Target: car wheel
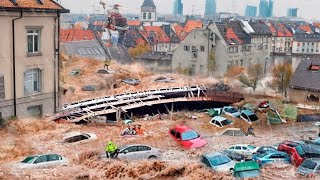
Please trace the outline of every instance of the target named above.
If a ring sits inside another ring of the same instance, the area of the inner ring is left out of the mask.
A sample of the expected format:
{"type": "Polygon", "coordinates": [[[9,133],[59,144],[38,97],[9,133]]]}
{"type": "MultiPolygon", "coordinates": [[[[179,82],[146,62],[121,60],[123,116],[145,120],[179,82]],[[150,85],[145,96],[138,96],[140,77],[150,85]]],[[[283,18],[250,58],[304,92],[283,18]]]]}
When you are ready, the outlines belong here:
{"type": "Polygon", "coordinates": [[[148,156],[148,160],[156,160],[157,158],[157,157],[153,155],[149,157],[148,156]]]}

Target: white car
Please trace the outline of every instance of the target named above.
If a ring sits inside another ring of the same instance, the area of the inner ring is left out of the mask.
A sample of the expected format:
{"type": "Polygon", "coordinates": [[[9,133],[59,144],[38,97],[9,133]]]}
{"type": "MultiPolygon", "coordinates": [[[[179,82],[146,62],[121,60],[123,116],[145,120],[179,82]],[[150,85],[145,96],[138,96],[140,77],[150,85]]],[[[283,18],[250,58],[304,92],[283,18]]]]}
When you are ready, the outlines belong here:
{"type": "Polygon", "coordinates": [[[97,139],[97,136],[95,134],[91,133],[84,133],[76,132],[72,132],[67,134],[63,141],[65,143],[86,143],[97,139]]]}
{"type": "Polygon", "coordinates": [[[226,155],[219,152],[216,152],[212,153],[204,154],[201,159],[202,164],[203,163],[214,170],[220,172],[229,172],[233,170],[235,165],[235,161],[232,160],[227,156],[226,155]]]}
{"type": "Polygon", "coordinates": [[[65,166],[69,165],[69,160],[64,157],[60,155],[56,154],[42,154],[40,155],[34,155],[26,157],[26,158],[19,163],[17,164],[17,168],[25,169],[30,168],[47,168],[65,165],[65,166]]]}
{"type": "Polygon", "coordinates": [[[229,148],[228,151],[233,152],[237,152],[235,153],[241,154],[247,157],[251,157],[253,153],[256,153],[259,148],[260,147],[257,147],[252,145],[244,144],[236,144],[238,145],[234,145],[229,148]]]}
{"type": "Polygon", "coordinates": [[[216,133],[217,136],[233,136],[242,137],[247,136],[247,134],[243,132],[240,128],[228,128],[224,130],[216,133]]]}
{"type": "Polygon", "coordinates": [[[232,124],[234,123],[230,120],[224,117],[218,116],[216,116],[212,118],[209,123],[214,125],[220,128],[221,128],[228,125],[232,124]]]}
{"type": "Polygon", "coordinates": [[[242,112],[241,110],[240,118],[249,123],[250,124],[252,124],[252,122],[255,122],[259,120],[259,118],[256,114],[249,110],[243,110],[242,112]]]}
{"type": "Polygon", "coordinates": [[[122,147],[119,150],[118,158],[121,160],[141,160],[145,159],[149,160],[156,159],[161,159],[162,157],[162,155],[159,149],[155,148],[145,145],[137,144],[133,144],[135,145],[130,145],[122,147]]]}
{"type": "Polygon", "coordinates": [[[240,117],[240,111],[237,109],[231,106],[226,106],[222,108],[222,113],[232,117],[240,117]]]}

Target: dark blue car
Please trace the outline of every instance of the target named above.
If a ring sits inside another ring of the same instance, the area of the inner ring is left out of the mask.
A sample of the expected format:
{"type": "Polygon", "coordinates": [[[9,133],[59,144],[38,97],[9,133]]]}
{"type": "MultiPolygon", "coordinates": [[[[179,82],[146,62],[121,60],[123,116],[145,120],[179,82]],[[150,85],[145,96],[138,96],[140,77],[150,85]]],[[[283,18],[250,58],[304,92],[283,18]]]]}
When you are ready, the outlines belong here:
{"type": "Polygon", "coordinates": [[[267,164],[269,164],[279,162],[286,163],[290,163],[290,157],[287,153],[278,151],[272,151],[264,153],[260,154],[257,154],[253,156],[253,160],[254,160],[261,166],[267,164]]]}

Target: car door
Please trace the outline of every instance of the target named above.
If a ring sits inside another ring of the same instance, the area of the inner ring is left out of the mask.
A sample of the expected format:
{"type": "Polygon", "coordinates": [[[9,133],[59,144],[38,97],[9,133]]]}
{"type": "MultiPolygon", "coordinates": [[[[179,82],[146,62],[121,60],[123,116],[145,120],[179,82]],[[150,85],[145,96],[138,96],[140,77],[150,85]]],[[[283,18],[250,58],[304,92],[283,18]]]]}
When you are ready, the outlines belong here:
{"type": "Polygon", "coordinates": [[[243,149],[241,150],[244,155],[249,156],[251,155],[251,153],[250,149],[245,146],[240,147],[243,149]]]}
{"type": "Polygon", "coordinates": [[[235,146],[234,151],[240,154],[243,154],[241,146],[235,146]]]}
{"type": "Polygon", "coordinates": [[[126,148],[120,151],[122,152],[119,153],[119,157],[120,159],[135,160],[141,157],[136,156],[139,154],[138,149],[138,147],[136,146],[130,146],[126,148]]]}
{"type": "Polygon", "coordinates": [[[235,147],[233,146],[229,148],[228,151],[231,152],[235,152],[235,147]]]}
{"type": "Polygon", "coordinates": [[[146,146],[138,146],[138,151],[140,152],[136,154],[139,156],[139,159],[147,159],[152,155],[151,152],[151,148],[146,146]]]}
{"type": "Polygon", "coordinates": [[[46,155],[42,155],[38,157],[33,163],[34,167],[41,168],[46,167],[48,165],[47,162],[47,156],[46,155]]]}
{"type": "Polygon", "coordinates": [[[62,157],[56,154],[50,154],[45,156],[47,156],[47,167],[52,166],[57,166],[61,164],[62,157]]]}

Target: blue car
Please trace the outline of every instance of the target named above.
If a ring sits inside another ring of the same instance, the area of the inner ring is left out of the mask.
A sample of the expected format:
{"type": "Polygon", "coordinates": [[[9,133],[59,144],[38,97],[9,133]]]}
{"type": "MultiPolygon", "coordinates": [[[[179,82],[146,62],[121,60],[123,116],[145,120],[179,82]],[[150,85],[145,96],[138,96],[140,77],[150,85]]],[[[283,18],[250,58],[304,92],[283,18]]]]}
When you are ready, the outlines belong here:
{"type": "Polygon", "coordinates": [[[290,157],[287,153],[279,151],[273,151],[264,153],[260,154],[257,154],[253,156],[253,160],[257,162],[260,166],[262,166],[266,164],[269,164],[277,162],[290,163],[290,157]]]}

